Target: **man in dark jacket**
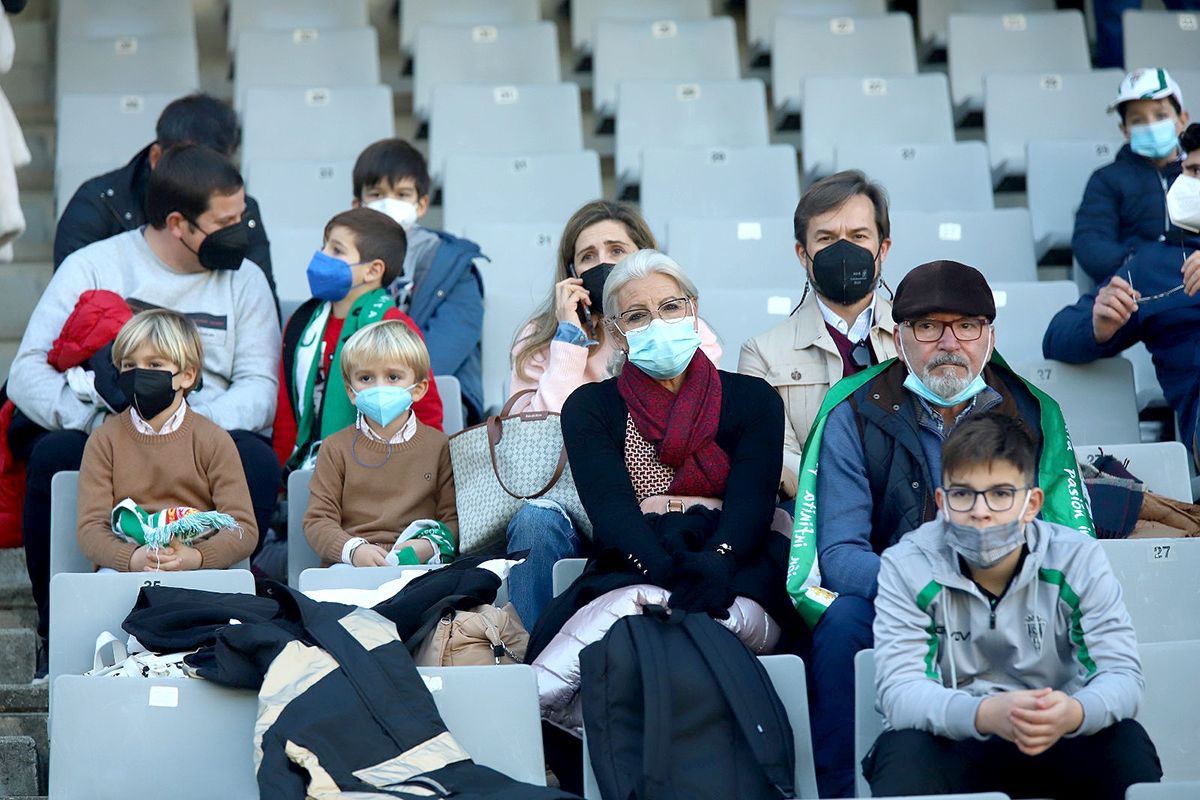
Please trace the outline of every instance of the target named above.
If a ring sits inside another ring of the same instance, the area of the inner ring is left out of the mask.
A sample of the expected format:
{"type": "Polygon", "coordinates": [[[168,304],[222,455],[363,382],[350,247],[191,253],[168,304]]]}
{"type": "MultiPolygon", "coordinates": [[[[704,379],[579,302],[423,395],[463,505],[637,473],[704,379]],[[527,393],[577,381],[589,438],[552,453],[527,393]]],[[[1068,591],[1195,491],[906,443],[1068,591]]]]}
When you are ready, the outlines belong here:
{"type": "Polygon", "coordinates": [[[1145,243],[1168,240],[1183,235],[1183,231],[1171,225],[1165,212],[1165,194],[1180,172],[1181,153],[1176,139],[1189,122],[1179,87],[1164,69],[1145,69],[1131,72],[1122,80],[1117,97],[1108,109],[1121,115],[1120,129],[1126,141],[1112,163],[1097,170],[1090,178],[1078,209],[1072,241],[1073,254],[1081,267],[1095,282],[1101,283],[1117,272],[1131,255],[1145,243]]]}
{"type": "MultiPolygon", "coordinates": [[[[58,268],[68,255],[88,245],[146,224],[145,200],[148,177],[164,151],[177,144],[192,143],[205,145],[231,159],[240,145],[240,128],[236,114],[227,103],[206,94],[193,94],[177,99],[165,107],[156,124],[156,140],[141,150],[124,167],[88,180],[79,187],[64,210],[56,229],[54,244],[54,269],[58,268]]],[[[274,297],[275,289],[270,258],[269,244],[256,200],[247,195],[243,218],[249,230],[250,246],[245,257],[262,268],[274,297]]]]}

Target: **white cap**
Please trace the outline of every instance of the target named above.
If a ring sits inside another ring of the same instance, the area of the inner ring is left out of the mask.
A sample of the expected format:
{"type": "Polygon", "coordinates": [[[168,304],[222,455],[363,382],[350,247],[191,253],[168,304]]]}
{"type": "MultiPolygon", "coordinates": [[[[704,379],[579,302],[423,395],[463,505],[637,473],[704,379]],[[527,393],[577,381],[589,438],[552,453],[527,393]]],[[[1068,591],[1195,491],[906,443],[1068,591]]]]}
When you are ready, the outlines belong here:
{"type": "Polygon", "coordinates": [[[1127,74],[1120,84],[1117,97],[1108,107],[1109,112],[1115,111],[1122,102],[1145,99],[1159,99],[1174,96],[1181,110],[1184,106],[1180,88],[1164,68],[1139,68],[1127,74]]]}

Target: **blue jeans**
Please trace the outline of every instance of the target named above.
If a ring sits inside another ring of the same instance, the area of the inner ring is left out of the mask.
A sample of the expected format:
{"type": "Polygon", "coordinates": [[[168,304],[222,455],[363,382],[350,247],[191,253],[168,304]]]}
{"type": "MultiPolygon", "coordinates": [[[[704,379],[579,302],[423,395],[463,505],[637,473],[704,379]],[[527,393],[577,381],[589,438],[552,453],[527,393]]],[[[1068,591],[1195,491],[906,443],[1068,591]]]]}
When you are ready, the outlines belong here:
{"type": "Polygon", "coordinates": [[[528,502],[510,519],[507,531],[507,546],[510,553],[529,550],[524,562],[513,567],[508,576],[509,598],[527,630],[532,631],[541,613],[552,598],[552,572],[554,563],[560,559],[575,557],[581,552],[581,545],[572,523],[557,506],[546,506],[528,502]]]}
{"type": "Polygon", "coordinates": [[[813,632],[811,663],[812,678],[810,699],[812,736],[819,794],[823,798],[854,797],[856,770],[854,755],[854,701],[855,697],[854,660],[856,652],[873,646],[872,623],[875,615],[873,603],[860,597],[845,595],[838,597],[825,612],[813,632]]]}

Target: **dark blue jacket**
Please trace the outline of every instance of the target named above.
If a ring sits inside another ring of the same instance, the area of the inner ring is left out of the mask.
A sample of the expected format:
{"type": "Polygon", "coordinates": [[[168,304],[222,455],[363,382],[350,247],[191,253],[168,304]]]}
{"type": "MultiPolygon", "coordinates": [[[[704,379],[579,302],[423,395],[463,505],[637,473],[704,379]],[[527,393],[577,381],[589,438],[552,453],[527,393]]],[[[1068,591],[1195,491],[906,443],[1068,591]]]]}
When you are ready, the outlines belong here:
{"type": "MultiPolygon", "coordinates": [[[[1189,236],[1185,231],[1169,224],[1166,209],[1166,191],[1182,171],[1180,161],[1173,161],[1159,170],[1151,159],[1133,153],[1127,143],[1119,151],[1113,162],[1095,171],[1089,180],[1077,212],[1072,242],[1073,255],[1085,272],[1098,283],[1105,282],[1143,243],[1161,241],[1167,236],[1176,242],[1189,236]]],[[[1191,234],[1196,246],[1200,246],[1200,237],[1191,234]]]]}
{"type": "Polygon", "coordinates": [[[425,335],[433,373],[437,375],[454,375],[460,382],[469,423],[482,418],[483,404],[481,340],[483,317],[483,284],[473,259],[483,256],[477,244],[441,231],[433,231],[442,240],[434,253],[432,263],[415,286],[408,313],[425,335]]]}
{"type": "MultiPolygon", "coordinates": [[[[1189,298],[1181,292],[1141,305],[1126,324],[1105,344],[1096,344],[1091,316],[1098,289],[1083,296],[1074,304],[1063,309],[1051,320],[1043,340],[1044,357],[1070,363],[1081,364],[1116,355],[1139,341],[1144,342],[1152,357],[1158,379],[1167,401],[1178,416],[1183,443],[1193,449],[1200,381],[1200,297],[1189,298]]],[[[1145,297],[1170,290],[1181,283],[1180,271],[1186,254],[1195,250],[1194,246],[1182,251],[1178,243],[1145,243],[1119,272],[1121,278],[1131,279],[1134,287],[1145,297]]]]}

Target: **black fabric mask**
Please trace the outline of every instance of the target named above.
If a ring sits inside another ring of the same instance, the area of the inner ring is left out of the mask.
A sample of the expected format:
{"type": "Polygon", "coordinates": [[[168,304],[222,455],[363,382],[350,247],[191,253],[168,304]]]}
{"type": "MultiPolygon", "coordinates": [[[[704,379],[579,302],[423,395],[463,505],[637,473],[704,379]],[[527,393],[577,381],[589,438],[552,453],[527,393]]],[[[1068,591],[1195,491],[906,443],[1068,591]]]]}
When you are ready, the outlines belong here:
{"type": "Polygon", "coordinates": [[[587,290],[591,302],[590,311],[594,314],[603,314],[603,290],[605,282],[616,265],[611,263],[602,263],[594,266],[579,276],[583,283],[583,288],[587,290]]]}
{"type": "Polygon", "coordinates": [[[180,373],[172,373],[166,370],[154,369],[132,368],[121,372],[118,378],[118,386],[137,411],[143,420],[148,421],[165,410],[173,403],[177,391],[172,384],[173,377],[180,373]]]}
{"type": "MultiPolygon", "coordinates": [[[[201,265],[210,271],[233,270],[239,269],[249,248],[249,228],[243,220],[207,234],[196,253],[201,265]]],[[[193,222],[193,226],[201,230],[200,226],[193,222]]]]}
{"type": "Polygon", "coordinates": [[[875,256],[868,250],[843,238],[812,256],[812,279],[817,291],[832,302],[842,305],[851,305],[862,299],[873,289],[876,282],[875,256]]]}

